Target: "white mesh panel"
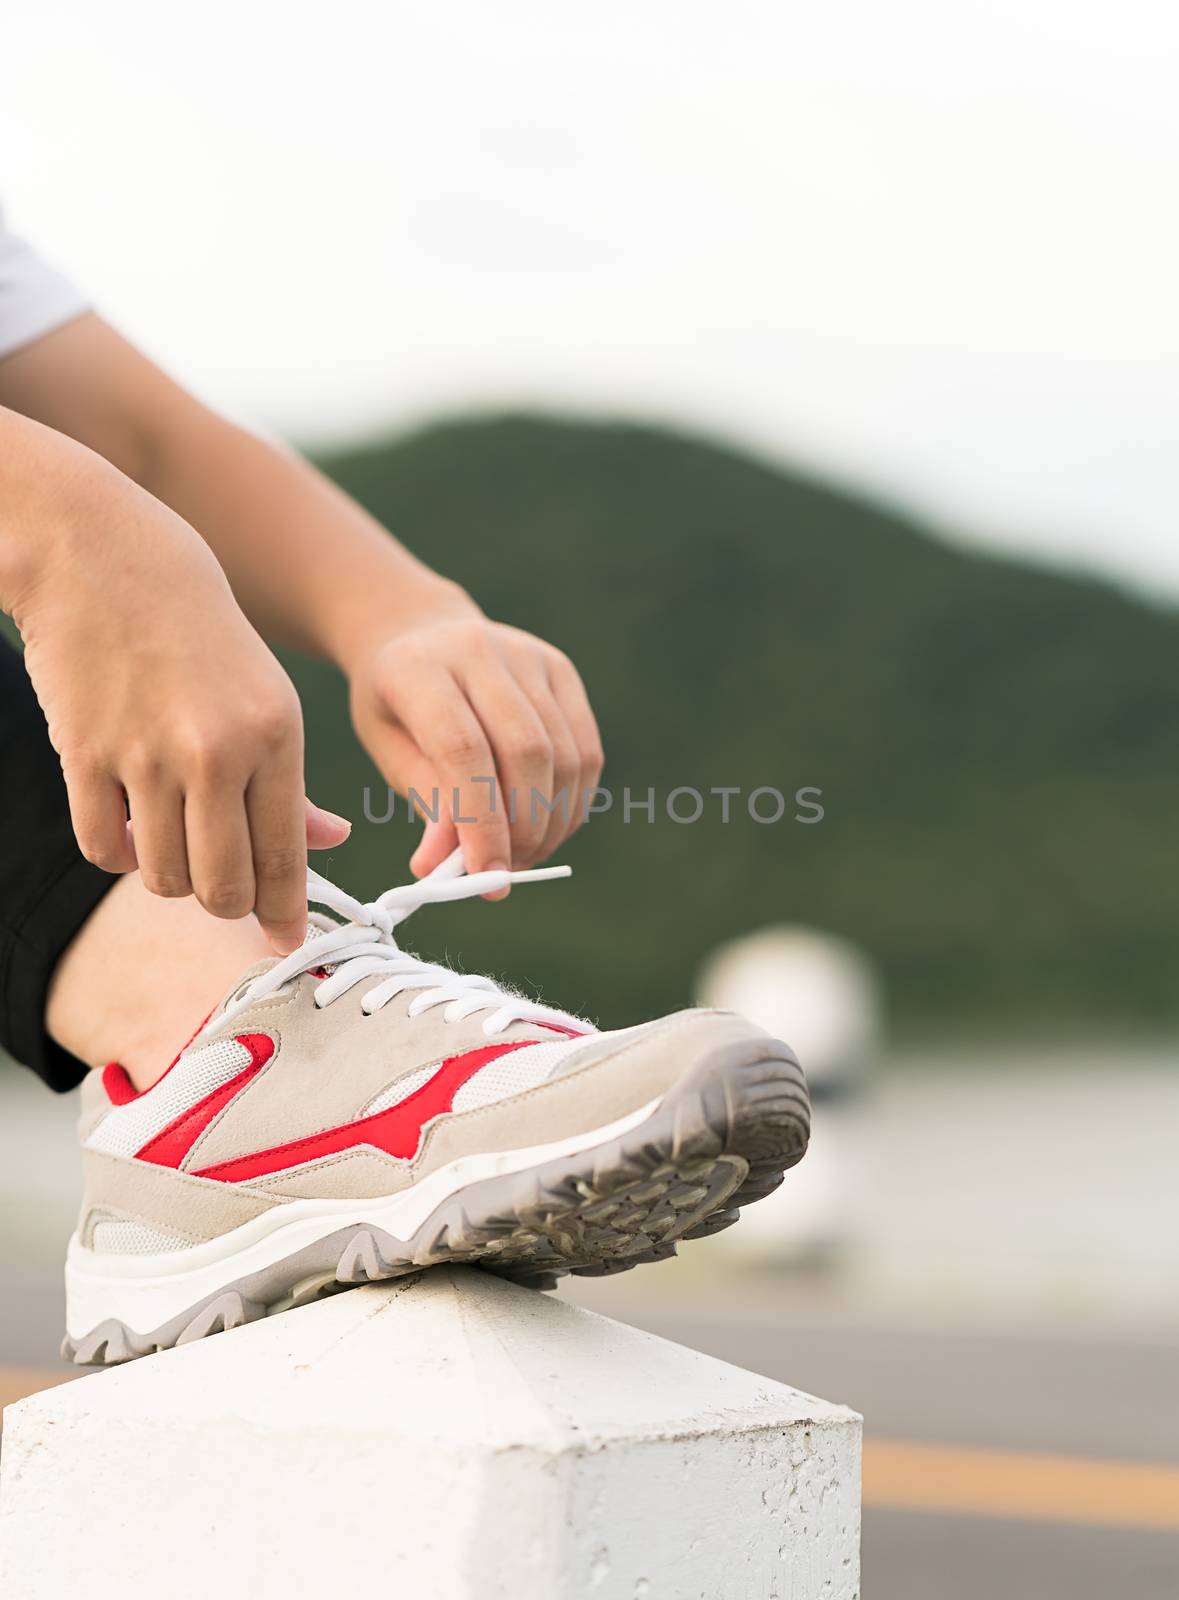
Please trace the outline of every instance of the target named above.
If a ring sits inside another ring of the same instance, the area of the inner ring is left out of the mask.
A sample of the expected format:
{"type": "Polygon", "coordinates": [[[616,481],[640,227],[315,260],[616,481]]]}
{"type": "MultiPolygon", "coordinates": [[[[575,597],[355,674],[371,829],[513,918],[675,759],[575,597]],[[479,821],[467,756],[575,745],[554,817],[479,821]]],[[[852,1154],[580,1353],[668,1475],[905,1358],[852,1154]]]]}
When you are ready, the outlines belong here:
{"type": "Polygon", "coordinates": [[[105,1253],[140,1256],[191,1248],[190,1242],[174,1234],[132,1221],[111,1220],[95,1223],[91,1237],[91,1249],[105,1253]]]}
{"type": "Polygon", "coordinates": [[[624,1029],[588,1034],[577,1040],[571,1040],[569,1053],[559,1061],[551,1073],[554,1080],[580,1068],[587,1061],[599,1059],[614,1052],[621,1044],[628,1043],[636,1036],[650,1029],[654,1024],[644,1023],[624,1029]]]}
{"type": "Polygon", "coordinates": [[[587,1042],[583,1037],[527,1045],[499,1057],[480,1070],[457,1091],[452,1102],[455,1113],[472,1110],[525,1091],[545,1082],[566,1060],[572,1053],[584,1047],[587,1042]]]}
{"type": "Polygon", "coordinates": [[[397,1080],[374,1098],[362,1111],[361,1115],[366,1116],[376,1114],[400,1103],[425,1085],[437,1072],[440,1063],[433,1063],[397,1080]]]}
{"type": "Polygon", "coordinates": [[[187,1051],[153,1088],[127,1105],[112,1108],[85,1142],[87,1148],[124,1157],[132,1156],[180,1115],[249,1066],[252,1058],[248,1049],[233,1038],[215,1040],[187,1051]]]}
{"type": "MultiPolygon", "coordinates": [[[[573,1051],[589,1042],[586,1038],[562,1039],[521,1046],[486,1065],[457,1091],[453,1103],[453,1109],[459,1112],[476,1108],[536,1086],[564,1065],[573,1051]]],[[[376,1114],[399,1104],[423,1087],[443,1064],[439,1061],[399,1078],[369,1102],[359,1115],[364,1116],[376,1114]]]]}

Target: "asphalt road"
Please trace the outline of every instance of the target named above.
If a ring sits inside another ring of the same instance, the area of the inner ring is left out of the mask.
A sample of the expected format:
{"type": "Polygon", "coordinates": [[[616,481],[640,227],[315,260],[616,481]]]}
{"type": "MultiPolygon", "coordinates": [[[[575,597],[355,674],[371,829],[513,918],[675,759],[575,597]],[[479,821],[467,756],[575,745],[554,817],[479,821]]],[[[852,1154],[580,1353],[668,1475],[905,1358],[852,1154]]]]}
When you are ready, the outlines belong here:
{"type": "MultiPolygon", "coordinates": [[[[727,1360],[856,1408],[867,1416],[863,1588],[867,1600],[1105,1600],[1119,1594],[1138,1600],[1173,1600],[1179,1592],[1179,1499],[1172,1529],[1128,1526],[1115,1496],[1107,1520],[1073,1522],[1065,1515],[998,1516],[982,1500],[966,1514],[929,1508],[926,1488],[868,1471],[875,1440],[963,1450],[967,1468],[980,1452],[1014,1452],[983,1460],[1019,1460],[1051,1480],[1054,1460],[1092,1457],[1117,1489],[1118,1475],[1143,1462],[1173,1469],[1179,1495],[1179,1341],[1061,1332],[983,1332],[873,1324],[856,1308],[792,1309],[789,1293],[732,1296],[716,1285],[711,1295],[660,1296],[658,1274],[650,1273],[640,1294],[619,1283],[581,1283],[575,1293],[582,1303],[727,1360]]],[[[55,1276],[11,1270],[0,1276],[0,1387],[27,1384],[23,1372],[63,1373],[55,1354],[61,1323],[61,1292],[55,1276]]],[[[967,1471],[962,1495],[970,1502],[975,1478],[967,1471]]]]}

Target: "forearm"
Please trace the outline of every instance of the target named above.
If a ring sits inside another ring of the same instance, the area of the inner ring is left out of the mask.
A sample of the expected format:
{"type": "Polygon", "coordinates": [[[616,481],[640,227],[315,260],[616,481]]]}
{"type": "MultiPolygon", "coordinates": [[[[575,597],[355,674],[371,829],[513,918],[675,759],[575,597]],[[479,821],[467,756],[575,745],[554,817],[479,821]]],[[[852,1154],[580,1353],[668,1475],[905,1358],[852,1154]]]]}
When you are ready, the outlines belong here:
{"type": "Polygon", "coordinates": [[[194,403],[182,426],[164,440],[151,466],[149,488],[199,529],[218,557],[244,610],[263,634],[344,666],[401,623],[426,614],[471,614],[476,607],[460,589],[426,567],[362,509],[307,462],[260,439],[194,403]]]}
{"type": "Polygon", "coordinates": [[[262,634],[343,665],[403,622],[426,616],[477,615],[477,609],[459,588],[433,573],[309,464],[233,425],[204,407],[99,318],[90,313],[0,363],[0,401],[98,453],[196,528],[219,560],[243,610],[262,634]]]}

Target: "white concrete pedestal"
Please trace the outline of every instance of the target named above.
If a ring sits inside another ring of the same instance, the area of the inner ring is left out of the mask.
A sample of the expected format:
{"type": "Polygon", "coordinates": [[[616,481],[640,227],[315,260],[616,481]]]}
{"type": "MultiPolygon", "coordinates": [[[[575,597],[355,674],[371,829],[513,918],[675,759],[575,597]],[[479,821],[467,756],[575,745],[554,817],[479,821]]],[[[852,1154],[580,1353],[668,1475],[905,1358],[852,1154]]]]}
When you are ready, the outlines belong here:
{"type": "Polygon", "coordinates": [[[32,1397],[7,1409],[0,1483],[0,1592],[6,1600],[266,1600],[355,1595],[424,1600],[852,1600],[858,1591],[860,1421],[854,1413],[545,1296],[469,1269],[435,1269],[418,1279],[361,1289],[32,1397]]]}

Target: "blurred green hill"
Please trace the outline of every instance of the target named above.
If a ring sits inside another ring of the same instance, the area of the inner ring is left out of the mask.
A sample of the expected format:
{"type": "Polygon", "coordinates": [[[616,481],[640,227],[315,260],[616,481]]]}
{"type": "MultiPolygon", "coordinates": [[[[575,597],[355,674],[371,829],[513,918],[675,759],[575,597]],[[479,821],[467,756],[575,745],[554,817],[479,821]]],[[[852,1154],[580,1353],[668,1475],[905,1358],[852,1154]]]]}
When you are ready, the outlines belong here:
{"type": "MultiPolygon", "coordinates": [[[[505,904],[422,912],[411,925],[413,947],[537,986],[555,1002],[617,1024],[688,1001],[695,965],[717,941],[777,920],[806,922],[859,940],[882,966],[894,1024],[907,1029],[971,1020],[1006,1026],[1174,1021],[1174,889],[1179,619],[1098,582],[993,559],[942,543],[898,514],[726,448],[650,428],[509,417],[453,422],[325,459],[326,469],[424,557],[464,583],[489,613],[551,637],[580,665],[604,729],[610,786],[663,795],[679,785],[822,789],[823,822],[757,825],[738,800],[726,826],[715,798],[695,826],[612,813],[593,821],[562,854],[576,866],[573,882],[521,890],[505,904]]],[[[403,813],[383,826],[361,820],[364,785],[383,803],[380,781],[352,740],[341,685],[326,668],[292,662],[309,717],[310,793],[358,822],[353,839],[325,868],[356,893],[404,881],[413,832],[403,813]]]]}

